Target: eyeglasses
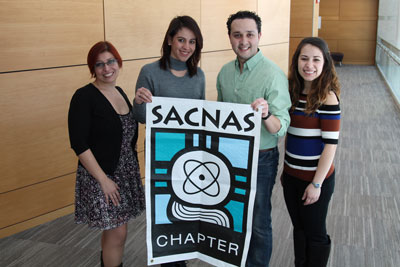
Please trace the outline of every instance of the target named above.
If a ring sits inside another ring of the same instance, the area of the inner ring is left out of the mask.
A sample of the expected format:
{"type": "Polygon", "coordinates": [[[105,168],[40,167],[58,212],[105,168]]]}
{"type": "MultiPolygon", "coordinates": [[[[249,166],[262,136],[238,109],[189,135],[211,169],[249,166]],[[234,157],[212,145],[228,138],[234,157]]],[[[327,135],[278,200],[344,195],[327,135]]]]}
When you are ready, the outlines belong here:
{"type": "Polygon", "coordinates": [[[96,62],[95,64],[95,68],[103,68],[106,66],[104,65],[111,66],[117,63],[117,59],[113,58],[115,59],[110,59],[106,61],[108,62],[96,62]]]}

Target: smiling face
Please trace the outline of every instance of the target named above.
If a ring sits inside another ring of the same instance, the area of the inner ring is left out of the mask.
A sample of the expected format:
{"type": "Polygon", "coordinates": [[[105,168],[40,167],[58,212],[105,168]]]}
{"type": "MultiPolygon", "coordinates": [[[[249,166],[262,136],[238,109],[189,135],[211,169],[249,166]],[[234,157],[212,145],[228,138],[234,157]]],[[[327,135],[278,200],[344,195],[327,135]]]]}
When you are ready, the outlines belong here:
{"type": "Polygon", "coordinates": [[[324,64],[324,59],[322,51],[317,47],[310,44],[305,44],[301,50],[298,59],[298,71],[300,75],[304,80],[305,88],[310,87],[313,80],[314,80],[320,76],[322,72],[324,64]]]}
{"type": "Polygon", "coordinates": [[[185,27],[184,27],[176,33],[169,41],[169,45],[171,45],[171,55],[173,58],[183,62],[185,62],[192,56],[195,51],[196,47],[196,37],[193,32],[189,29],[185,27]]]}
{"type": "Polygon", "coordinates": [[[233,50],[237,56],[241,66],[249,59],[253,56],[258,52],[258,45],[261,35],[258,30],[256,22],[252,19],[248,18],[242,19],[236,19],[232,21],[231,26],[231,32],[229,36],[231,45],[233,50]]]}
{"type": "Polygon", "coordinates": [[[118,62],[115,58],[111,53],[107,51],[100,54],[99,55],[96,61],[95,68],[96,81],[98,82],[105,83],[115,83],[117,78],[119,74],[119,67],[118,62]]]}

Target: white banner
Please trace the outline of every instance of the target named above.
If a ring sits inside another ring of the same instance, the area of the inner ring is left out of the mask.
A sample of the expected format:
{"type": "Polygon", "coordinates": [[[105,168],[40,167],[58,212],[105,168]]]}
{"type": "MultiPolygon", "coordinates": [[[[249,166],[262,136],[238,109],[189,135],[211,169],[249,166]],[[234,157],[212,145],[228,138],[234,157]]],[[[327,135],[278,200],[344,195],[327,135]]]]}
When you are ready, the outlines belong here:
{"type": "Polygon", "coordinates": [[[254,112],[249,105],[187,99],[153,97],[153,101],[146,106],[146,204],[148,265],[198,258],[215,266],[244,266],[250,241],[257,172],[261,118],[261,112],[254,112]]]}

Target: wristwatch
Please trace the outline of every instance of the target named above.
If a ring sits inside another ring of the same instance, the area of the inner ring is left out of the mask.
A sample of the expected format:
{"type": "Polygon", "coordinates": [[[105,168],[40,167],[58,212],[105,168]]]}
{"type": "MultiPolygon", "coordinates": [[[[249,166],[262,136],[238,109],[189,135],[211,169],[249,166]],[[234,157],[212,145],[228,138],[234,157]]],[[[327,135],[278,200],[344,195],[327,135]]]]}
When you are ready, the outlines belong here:
{"type": "Polygon", "coordinates": [[[268,110],[268,112],[267,116],[263,117],[262,116],[262,120],[266,120],[272,115],[268,110]]]}
{"type": "Polygon", "coordinates": [[[312,183],[315,188],[321,188],[322,186],[322,184],[313,182],[312,183]]]}

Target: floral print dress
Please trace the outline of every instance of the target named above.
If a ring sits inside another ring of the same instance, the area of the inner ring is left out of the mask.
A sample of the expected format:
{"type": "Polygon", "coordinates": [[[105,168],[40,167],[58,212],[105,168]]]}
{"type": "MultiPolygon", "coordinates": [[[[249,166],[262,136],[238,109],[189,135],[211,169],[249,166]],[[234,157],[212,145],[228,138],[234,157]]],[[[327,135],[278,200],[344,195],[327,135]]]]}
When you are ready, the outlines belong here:
{"type": "Polygon", "coordinates": [[[111,179],[119,186],[119,192],[121,199],[119,206],[115,206],[111,201],[108,205],[100,185],[97,181],[83,166],[79,165],[77,171],[75,195],[75,222],[79,224],[83,223],[87,224],[92,228],[98,228],[104,230],[114,229],[126,223],[132,218],[139,216],[145,208],[145,201],[144,192],[140,176],[139,164],[136,155],[131,146],[131,142],[139,124],[133,119],[132,112],[125,115],[119,115],[122,123],[123,133],[119,162],[113,176],[106,175],[111,179]]]}

